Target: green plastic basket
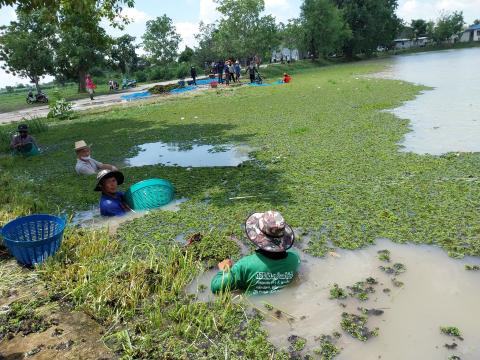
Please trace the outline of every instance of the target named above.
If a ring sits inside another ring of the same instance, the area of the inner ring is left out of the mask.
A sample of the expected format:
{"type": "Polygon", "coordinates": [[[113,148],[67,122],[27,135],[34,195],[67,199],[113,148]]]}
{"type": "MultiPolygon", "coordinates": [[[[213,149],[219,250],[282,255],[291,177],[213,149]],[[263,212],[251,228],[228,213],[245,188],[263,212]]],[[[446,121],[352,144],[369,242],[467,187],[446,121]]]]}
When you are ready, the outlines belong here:
{"type": "Polygon", "coordinates": [[[32,143],[28,143],[16,150],[13,151],[14,155],[27,156],[34,156],[40,154],[40,152],[36,145],[35,145],[32,143]]]}
{"type": "Polygon", "coordinates": [[[150,180],[145,180],[131,186],[125,194],[125,200],[132,210],[149,210],[158,208],[171,202],[174,197],[174,187],[170,181],[162,179],[148,179],[150,180]]]}

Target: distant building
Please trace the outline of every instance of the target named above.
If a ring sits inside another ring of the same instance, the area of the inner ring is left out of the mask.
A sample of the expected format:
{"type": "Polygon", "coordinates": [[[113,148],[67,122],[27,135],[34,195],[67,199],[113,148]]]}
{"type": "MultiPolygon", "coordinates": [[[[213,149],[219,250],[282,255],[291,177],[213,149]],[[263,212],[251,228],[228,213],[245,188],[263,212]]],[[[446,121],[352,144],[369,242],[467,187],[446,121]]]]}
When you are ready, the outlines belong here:
{"type": "Polygon", "coordinates": [[[428,37],[420,37],[416,39],[401,38],[394,40],[394,45],[395,49],[407,49],[427,46],[430,40],[428,37]]]}
{"type": "Polygon", "coordinates": [[[395,49],[408,49],[414,47],[414,40],[413,40],[405,38],[403,39],[395,39],[394,42],[395,49]]]}
{"type": "Polygon", "coordinates": [[[460,38],[461,43],[462,42],[476,42],[480,41],[480,24],[476,25],[473,25],[464,31],[460,38]]]}
{"type": "Polygon", "coordinates": [[[300,54],[298,50],[299,49],[295,49],[283,48],[281,49],[273,50],[271,60],[272,63],[284,61],[284,62],[295,61],[300,60],[300,54]]]}

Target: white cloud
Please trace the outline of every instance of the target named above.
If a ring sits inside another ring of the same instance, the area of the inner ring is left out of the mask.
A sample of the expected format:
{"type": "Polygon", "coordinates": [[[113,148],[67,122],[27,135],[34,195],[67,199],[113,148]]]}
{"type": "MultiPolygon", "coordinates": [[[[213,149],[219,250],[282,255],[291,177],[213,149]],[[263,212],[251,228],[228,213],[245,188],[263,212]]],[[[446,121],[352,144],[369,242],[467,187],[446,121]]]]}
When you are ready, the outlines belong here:
{"type": "Polygon", "coordinates": [[[203,21],[203,22],[208,24],[214,22],[220,18],[220,14],[219,13],[216,9],[217,5],[213,0],[199,0],[200,2],[199,4],[200,8],[199,17],[199,21],[203,21]]]}
{"type": "Polygon", "coordinates": [[[181,51],[187,46],[193,48],[197,43],[195,38],[195,34],[198,33],[198,24],[193,22],[175,22],[177,32],[181,35],[182,39],[179,49],[181,51]]]}
{"type": "Polygon", "coordinates": [[[127,8],[123,8],[123,9],[121,13],[122,16],[126,16],[130,21],[132,23],[141,22],[145,22],[152,19],[152,17],[146,13],[135,8],[127,8]]]}
{"type": "Polygon", "coordinates": [[[12,7],[4,7],[0,8],[0,26],[5,25],[9,25],[11,21],[13,21],[17,19],[16,12],[15,14],[15,9],[12,7]]]}
{"type": "Polygon", "coordinates": [[[423,18],[422,19],[434,20],[438,18],[442,11],[446,11],[450,12],[455,11],[463,11],[466,22],[470,24],[475,19],[480,17],[480,0],[443,0],[439,1],[433,0],[400,0],[397,14],[408,23],[413,19],[423,18]]]}

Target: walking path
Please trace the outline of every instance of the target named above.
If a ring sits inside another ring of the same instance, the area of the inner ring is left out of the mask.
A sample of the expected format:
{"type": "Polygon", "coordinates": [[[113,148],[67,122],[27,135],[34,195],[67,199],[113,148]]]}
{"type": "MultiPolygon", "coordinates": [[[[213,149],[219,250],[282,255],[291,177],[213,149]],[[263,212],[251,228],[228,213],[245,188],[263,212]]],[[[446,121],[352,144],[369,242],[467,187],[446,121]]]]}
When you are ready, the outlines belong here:
{"type": "MultiPolygon", "coordinates": [[[[97,96],[96,95],[93,101],[88,98],[80,99],[72,101],[74,111],[82,111],[111,105],[122,102],[122,96],[129,93],[145,91],[156,85],[166,85],[176,83],[180,80],[171,80],[169,81],[159,82],[140,85],[134,88],[132,88],[126,91],[97,96]]],[[[48,106],[40,106],[38,107],[28,108],[11,112],[3,113],[0,114],[0,124],[20,121],[25,118],[40,117],[46,117],[49,111],[48,106]]]]}

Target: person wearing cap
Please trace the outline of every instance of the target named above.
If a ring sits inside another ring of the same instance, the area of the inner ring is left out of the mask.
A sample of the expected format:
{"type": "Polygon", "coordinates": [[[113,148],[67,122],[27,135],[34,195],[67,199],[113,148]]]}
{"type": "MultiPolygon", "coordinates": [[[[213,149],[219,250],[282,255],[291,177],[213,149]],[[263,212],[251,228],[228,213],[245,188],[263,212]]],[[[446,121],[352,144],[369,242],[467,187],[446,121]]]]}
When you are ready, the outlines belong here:
{"type": "Polygon", "coordinates": [[[130,207],[126,203],[124,197],[124,193],[117,191],[119,185],[124,184],[124,175],[119,171],[103,170],[99,172],[97,179],[97,184],[94,191],[102,192],[100,200],[100,212],[102,216],[112,217],[115,216],[122,216],[131,211],[130,207]]]}
{"type": "Polygon", "coordinates": [[[38,146],[34,138],[30,135],[29,136],[28,127],[26,124],[22,124],[18,126],[18,135],[14,136],[11,141],[10,147],[14,150],[21,151],[27,147],[31,147],[33,145],[37,148],[39,147],[38,146]]]}
{"type": "Polygon", "coordinates": [[[211,285],[211,292],[218,293],[227,290],[243,290],[251,294],[268,294],[273,293],[285,287],[296,277],[300,263],[300,257],[294,252],[289,250],[294,244],[294,233],[292,228],[286,224],[280,212],[268,211],[264,213],[255,213],[246,220],[245,229],[248,239],[256,245],[257,249],[254,254],[244,257],[234,264],[230,259],[222,261],[218,266],[220,270],[212,280],[211,285]]]}
{"type": "Polygon", "coordinates": [[[95,160],[90,156],[91,154],[90,148],[84,140],[75,142],[75,150],[77,157],[77,162],[75,168],[77,174],[82,175],[90,175],[97,174],[101,170],[110,170],[114,171],[118,169],[114,166],[109,164],[104,164],[95,160]]]}

